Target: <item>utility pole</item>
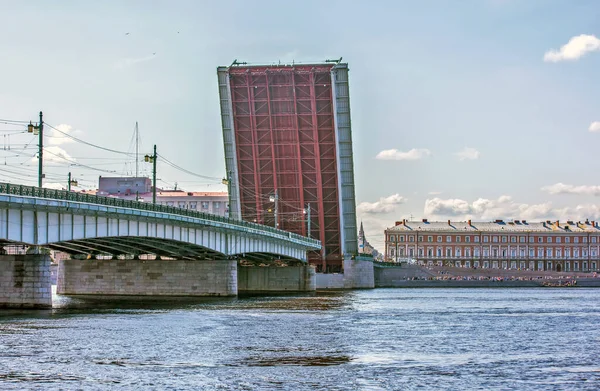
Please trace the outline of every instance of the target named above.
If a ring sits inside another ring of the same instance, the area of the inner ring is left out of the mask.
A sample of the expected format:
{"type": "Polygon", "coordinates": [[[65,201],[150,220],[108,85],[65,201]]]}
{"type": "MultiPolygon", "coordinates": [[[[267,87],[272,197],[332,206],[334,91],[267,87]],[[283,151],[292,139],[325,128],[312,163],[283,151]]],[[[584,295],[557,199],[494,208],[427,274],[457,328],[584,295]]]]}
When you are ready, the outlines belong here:
{"type": "Polygon", "coordinates": [[[136,147],[136,172],[135,176],[137,179],[139,172],[138,168],[139,162],[139,137],[138,122],[136,121],[135,127],[136,147]]]}
{"type": "Polygon", "coordinates": [[[227,185],[228,193],[228,205],[227,207],[229,211],[229,217],[231,217],[231,185],[232,171],[230,170],[227,175],[226,179],[223,179],[222,183],[227,185]]]}
{"type": "Polygon", "coordinates": [[[303,211],[306,213],[307,217],[307,237],[311,238],[311,207],[309,202],[307,205],[307,208],[303,211]]]}
{"type": "Polygon", "coordinates": [[[153,164],[153,168],[152,173],[153,171],[152,192],[152,203],[156,205],[156,166],[157,158],[156,145],[154,145],[153,155],[147,155],[147,153],[144,157],[145,162],[150,162],[153,164]]]}
{"type": "Polygon", "coordinates": [[[275,204],[274,209],[274,217],[275,223],[274,225],[277,230],[278,226],[278,199],[279,201],[278,193],[277,189],[275,189],[274,200],[275,204]]]}
{"type": "Polygon", "coordinates": [[[157,158],[156,145],[154,145],[153,156],[153,204],[156,204],[156,164],[157,158]]]}
{"type": "Polygon", "coordinates": [[[38,174],[38,187],[42,188],[43,168],[43,114],[41,110],[39,113],[39,148],[38,157],[39,161],[38,174]]]}
{"type": "Polygon", "coordinates": [[[74,186],[78,186],[78,181],[73,179],[72,176],[71,172],[69,172],[68,175],[68,186],[67,188],[70,193],[71,190],[73,185],[74,186]]]}
{"type": "Polygon", "coordinates": [[[274,191],[274,195],[269,197],[269,201],[272,202],[274,202],[274,226],[277,230],[278,226],[278,192],[276,188],[274,191]]]}

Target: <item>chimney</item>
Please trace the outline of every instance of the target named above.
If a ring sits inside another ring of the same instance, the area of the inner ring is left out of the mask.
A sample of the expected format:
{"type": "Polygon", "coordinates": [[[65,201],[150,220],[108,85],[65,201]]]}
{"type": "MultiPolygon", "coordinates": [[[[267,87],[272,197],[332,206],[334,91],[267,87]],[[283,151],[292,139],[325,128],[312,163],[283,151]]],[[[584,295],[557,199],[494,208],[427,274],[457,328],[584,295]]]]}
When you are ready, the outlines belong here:
{"type": "Polygon", "coordinates": [[[422,219],[423,224],[424,223],[427,223],[429,221],[426,219],[422,219]]]}
{"type": "Polygon", "coordinates": [[[471,226],[472,225],[472,221],[469,219],[468,221],[468,225],[471,226]]]}
{"type": "Polygon", "coordinates": [[[526,220],[522,220],[522,224],[526,224],[528,222],[526,220]]]}
{"type": "Polygon", "coordinates": [[[448,225],[451,225],[451,221],[449,219],[448,221],[448,225]]]}
{"type": "Polygon", "coordinates": [[[592,227],[596,227],[596,222],[594,221],[591,222],[592,227]]]}
{"type": "Polygon", "coordinates": [[[558,219],[556,222],[556,226],[559,227],[560,227],[560,224],[558,219]]]}
{"type": "Polygon", "coordinates": [[[406,219],[403,219],[402,224],[405,225],[406,225],[406,219]]]}
{"type": "Polygon", "coordinates": [[[396,221],[395,223],[395,227],[396,226],[403,224],[404,223],[400,221],[396,221]]]}

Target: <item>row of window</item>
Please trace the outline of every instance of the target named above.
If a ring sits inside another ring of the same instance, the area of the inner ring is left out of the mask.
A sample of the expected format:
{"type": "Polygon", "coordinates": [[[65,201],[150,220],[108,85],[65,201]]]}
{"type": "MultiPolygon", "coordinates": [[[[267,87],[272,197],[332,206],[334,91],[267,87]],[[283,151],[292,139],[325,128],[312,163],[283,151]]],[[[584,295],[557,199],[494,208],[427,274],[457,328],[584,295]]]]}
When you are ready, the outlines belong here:
{"type": "MultiPolygon", "coordinates": [[[[446,248],[444,253],[442,248],[433,249],[429,248],[427,251],[427,257],[440,257],[444,256],[449,257],[453,256],[458,257],[464,256],[469,257],[473,256],[478,258],[481,254],[485,257],[499,257],[507,258],[510,253],[510,257],[523,257],[527,256],[532,257],[536,257],[536,252],[534,248],[530,248],[527,255],[525,249],[521,249],[518,253],[516,249],[495,249],[483,248],[483,252],[478,248],[471,249],[466,247],[463,254],[462,248],[455,248],[453,253],[452,248],[446,248]]],[[[581,257],[588,258],[588,253],[587,249],[581,249],[576,248],[572,249],[565,249],[564,252],[560,249],[544,248],[537,248],[537,257],[558,257],[577,258],[581,257]]],[[[396,249],[390,247],[389,252],[389,257],[396,257],[396,249]]],[[[399,257],[405,256],[405,248],[399,248],[397,253],[399,257]]],[[[415,253],[414,248],[409,248],[406,255],[413,257],[415,253]]],[[[423,248],[418,248],[418,256],[422,257],[426,254],[423,248]]],[[[598,253],[596,249],[591,249],[589,253],[592,257],[596,257],[598,253]]]]}
{"type": "MultiPolygon", "coordinates": [[[[491,236],[491,242],[496,243],[500,242],[505,243],[509,242],[514,243],[526,243],[528,238],[525,236],[491,236]]],[[[468,243],[472,242],[479,243],[481,237],[477,236],[454,236],[454,241],[458,243],[463,242],[468,243]]],[[[409,235],[406,237],[403,235],[389,235],[388,241],[392,242],[396,242],[396,238],[400,242],[405,242],[406,238],[408,242],[415,242],[415,235],[409,235]]],[[[571,237],[557,237],[547,236],[545,243],[562,243],[563,238],[565,243],[571,243],[571,237]]],[[[537,243],[544,243],[544,236],[537,237],[531,236],[529,238],[529,243],[535,243],[537,238],[537,243]]],[[[587,236],[579,237],[573,237],[573,243],[579,243],[581,238],[581,243],[587,243],[587,236]]],[[[485,243],[490,242],[490,236],[482,236],[481,240],[485,243]]],[[[597,237],[595,236],[590,237],[591,243],[597,243],[597,237]]],[[[452,242],[453,236],[449,235],[445,237],[447,242],[452,242]]],[[[427,242],[434,242],[434,236],[427,236],[427,242]]],[[[436,238],[437,242],[443,242],[443,236],[439,235],[436,238]]],[[[424,236],[418,236],[418,241],[423,242],[425,238],[424,236]]]]}

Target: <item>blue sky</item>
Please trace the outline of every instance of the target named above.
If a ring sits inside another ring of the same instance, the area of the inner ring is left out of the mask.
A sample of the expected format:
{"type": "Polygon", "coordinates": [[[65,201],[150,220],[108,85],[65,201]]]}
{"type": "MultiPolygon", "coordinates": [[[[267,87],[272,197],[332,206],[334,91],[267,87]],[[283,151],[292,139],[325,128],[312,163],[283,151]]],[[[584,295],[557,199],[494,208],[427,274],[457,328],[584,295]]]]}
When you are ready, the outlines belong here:
{"type": "MultiPolygon", "coordinates": [[[[216,66],[229,64],[235,59],[252,63],[307,62],[343,57],[350,67],[351,103],[359,219],[364,221],[369,240],[380,247],[384,228],[403,218],[458,219],[526,218],[531,220],[600,218],[597,152],[600,140],[600,81],[600,3],[595,0],[509,0],[325,2],[308,0],[302,2],[192,1],[18,2],[0,1],[0,11],[4,17],[0,29],[0,119],[34,120],[41,109],[47,122],[84,140],[119,150],[130,150],[134,122],[139,120],[144,154],[156,143],[161,154],[188,170],[211,177],[223,177],[224,171],[216,66]]],[[[51,136],[46,143],[57,153],[76,162],[121,173],[133,171],[132,160],[51,136]]],[[[14,151],[31,140],[29,135],[11,135],[12,152],[1,151],[0,158],[27,183],[36,183],[34,151],[26,148],[19,157],[14,151]]],[[[158,167],[163,186],[176,182],[185,189],[225,190],[216,181],[192,177],[163,164],[158,167]]],[[[48,182],[59,182],[69,170],[87,187],[94,187],[98,172],[69,164],[59,157],[49,164],[48,182]]],[[[141,164],[144,174],[151,167],[141,164]]],[[[2,123],[0,129],[12,129],[2,123]]]]}

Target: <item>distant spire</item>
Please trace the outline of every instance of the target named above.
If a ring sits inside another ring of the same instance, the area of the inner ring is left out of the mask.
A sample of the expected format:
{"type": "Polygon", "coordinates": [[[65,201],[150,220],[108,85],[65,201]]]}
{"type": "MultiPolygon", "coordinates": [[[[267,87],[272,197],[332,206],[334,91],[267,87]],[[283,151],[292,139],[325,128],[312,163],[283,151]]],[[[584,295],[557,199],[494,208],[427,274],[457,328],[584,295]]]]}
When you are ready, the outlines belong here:
{"type": "Polygon", "coordinates": [[[359,237],[364,237],[364,235],[363,222],[361,221],[359,232],[359,237]]]}

